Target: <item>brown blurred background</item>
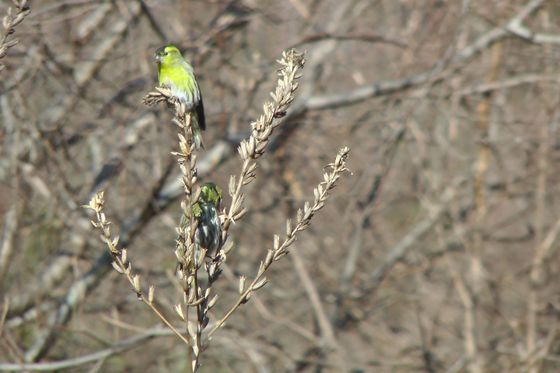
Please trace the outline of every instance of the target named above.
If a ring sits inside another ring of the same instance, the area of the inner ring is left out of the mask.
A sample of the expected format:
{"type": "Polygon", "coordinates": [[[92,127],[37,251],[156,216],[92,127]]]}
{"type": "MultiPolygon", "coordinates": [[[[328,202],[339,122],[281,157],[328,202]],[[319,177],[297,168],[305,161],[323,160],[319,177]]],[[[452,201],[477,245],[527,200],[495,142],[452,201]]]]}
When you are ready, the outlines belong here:
{"type": "MultiPolygon", "coordinates": [[[[200,0],[38,0],[30,2],[31,12],[10,37],[21,41],[1,60],[7,67],[0,74],[0,297],[0,370],[10,370],[6,363],[67,363],[66,372],[169,372],[186,370],[185,348],[170,334],[130,341],[159,322],[137,298],[127,282],[110,267],[105,248],[91,228],[87,213],[82,207],[96,190],[105,190],[107,212],[144,281],[156,285],[162,306],[170,311],[181,295],[173,280],[175,227],[180,216],[178,170],[170,152],[176,148],[176,134],[168,108],[143,106],[140,99],[157,84],[153,50],[167,42],[176,43],[195,66],[204,96],[208,130],[203,134],[206,150],[199,157],[199,179],[218,183],[226,191],[229,175],[238,173],[241,164],[235,148],[276,83],[277,59],[289,47],[307,51],[307,62],[292,110],[277,131],[247,193],[250,213],[232,228],[234,248],[228,257],[228,268],[217,285],[221,299],[214,312],[221,316],[237,295],[237,276],[253,277],[275,233],[283,233],[286,219],[313,196],[312,189],[322,179],[322,169],[343,145],[351,147],[351,176],[345,177],[310,229],[300,236],[288,257],[272,266],[268,284],[216,334],[202,361],[203,372],[551,372],[560,371],[560,264],[557,237],[560,233],[559,145],[560,117],[560,3],[553,0],[283,0],[204,1],[200,0]],[[75,359],[100,351],[111,352],[78,365],[75,359]]],[[[12,2],[0,1],[0,16],[4,16],[12,2]]]]}

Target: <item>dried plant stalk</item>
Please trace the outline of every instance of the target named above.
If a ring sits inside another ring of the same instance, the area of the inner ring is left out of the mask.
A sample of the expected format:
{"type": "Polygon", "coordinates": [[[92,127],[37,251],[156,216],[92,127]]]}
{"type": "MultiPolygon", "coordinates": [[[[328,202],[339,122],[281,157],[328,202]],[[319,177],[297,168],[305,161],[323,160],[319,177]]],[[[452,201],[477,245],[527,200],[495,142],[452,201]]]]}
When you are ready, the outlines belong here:
{"type": "Polygon", "coordinates": [[[153,285],[148,288],[148,297],[142,289],[140,275],[133,273],[132,265],[128,257],[128,250],[118,247],[119,241],[119,236],[112,237],[110,227],[111,223],[107,218],[104,212],[104,192],[102,191],[95,194],[88,204],[83,207],[95,211],[95,220],[90,220],[93,227],[99,231],[101,239],[107,246],[112,256],[113,260],[112,267],[119,273],[125,276],[133,288],[136,293],[138,298],[152,310],[168,328],[174,332],[182,341],[188,344],[189,342],[173,325],[154,304],[154,299],[155,289],[153,285]]]}
{"type": "Polygon", "coordinates": [[[320,183],[314,190],[314,200],[311,206],[307,201],[304,205],[303,210],[299,209],[297,212],[295,225],[292,225],[291,220],[286,220],[286,235],[281,243],[279,235],[274,236],[272,248],[268,250],[266,257],[260,264],[257,274],[252,282],[245,288],[244,284],[246,280],[244,276],[240,278],[239,287],[240,296],[236,302],[222,318],[214,325],[209,334],[210,336],[223,326],[225,322],[239,307],[250,299],[252,293],[262,288],[268,281],[264,275],[273,263],[279,260],[288,253],[289,246],[293,244],[297,237],[298,232],[306,230],[309,226],[312,218],[319,210],[323,208],[329,193],[336,185],[336,183],[342,174],[348,170],[346,164],[350,149],[345,147],[339,150],[334,162],[327,166],[332,170],[323,174],[324,181],[320,183]]]}
{"type": "MultiPolygon", "coordinates": [[[[30,8],[28,4],[28,0],[13,0],[16,11],[13,15],[13,8],[8,8],[7,15],[3,17],[2,23],[4,30],[3,34],[0,37],[0,59],[6,56],[8,49],[18,44],[19,41],[17,39],[13,39],[9,40],[9,36],[15,32],[15,27],[21,23],[24,19],[30,12],[30,8]]],[[[0,72],[6,67],[0,63],[0,72]]]]}
{"type": "Polygon", "coordinates": [[[271,94],[272,100],[264,104],[262,115],[251,124],[252,130],[251,135],[240,143],[238,150],[243,163],[239,177],[230,177],[229,188],[232,203],[220,215],[219,247],[215,256],[207,255],[208,248],[204,247],[197,238],[197,231],[202,222],[195,218],[194,209],[202,190],[198,187],[196,147],[190,113],[182,102],[173,96],[169,89],[158,87],[144,97],[143,104],[152,105],[164,102],[175,111],[173,121],[178,130],[179,149],[174,154],[180,169],[184,193],[181,203],[182,217],[176,229],[177,235],[175,253],[177,260],[177,275],[183,290],[182,303],[175,306],[175,311],[184,324],[186,332],[181,334],[154,306],[154,286],[150,287],[147,297],[142,290],[139,276],[133,273],[131,264],[124,249],[118,249],[118,238],[111,238],[109,224],[103,212],[103,193],[98,193],[87,207],[96,212],[96,221],[92,221],[93,226],[100,230],[102,239],[107,245],[114,259],[115,270],[125,275],[140,299],[146,304],[189,346],[192,372],[196,372],[200,366],[200,355],[209,339],[241,305],[249,300],[253,292],[262,288],[268,282],[264,275],[273,263],[288,253],[288,248],[295,240],[298,232],[307,229],[314,214],[322,208],[330,192],[343,172],[347,171],[346,165],[349,149],[344,148],[340,150],[329,172],[324,174],[324,180],[314,190],[315,198],[312,205],[308,203],[298,212],[294,227],[288,220],[285,240],[281,242],[279,236],[274,236],[273,247],[262,262],[254,280],[246,288],[245,277],[241,277],[239,285],[239,300],[212,328],[203,342],[203,334],[210,321],[209,312],[217,302],[218,296],[213,294],[213,286],[220,274],[230,247],[225,245],[231,223],[239,220],[245,213],[243,187],[255,179],[256,161],[263,155],[274,129],[282,122],[278,120],[283,117],[294,99],[300,73],[305,61],[303,54],[291,49],[284,53],[279,61],[281,66],[277,86],[271,94]],[[208,279],[204,282],[198,280],[202,274],[208,279]]]}
{"type": "Polygon", "coordinates": [[[278,120],[285,115],[289,106],[295,98],[295,92],[299,85],[298,81],[301,77],[300,71],[306,62],[303,54],[291,48],[291,50],[283,52],[282,57],[278,62],[282,67],[279,71],[278,83],[275,91],[271,93],[272,101],[266,102],[263,106],[263,114],[255,121],[251,123],[252,132],[249,138],[242,141],[239,146],[238,151],[243,162],[241,171],[238,177],[231,176],[228,189],[232,200],[230,207],[226,214],[222,228],[222,241],[226,242],[231,223],[241,219],[246,212],[243,206],[244,196],[241,189],[255,179],[256,161],[264,152],[274,129],[282,123],[278,120]]]}
{"type": "MultiPolygon", "coordinates": [[[[144,97],[144,103],[149,106],[163,101],[174,108],[175,116],[173,120],[178,129],[179,151],[173,153],[176,157],[182,175],[181,179],[184,191],[184,198],[181,202],[182,217],[188,217],[189,221],[185,224],[180,221],[176,229],[178,235],[175,253],[178,263],[177,275],[183,290],[183,304],[175,306],[176,313],[184,321],[191,348],[191,358],[192,370],[196,371],[200,365],[199,359],[202,348],[202,333],[209,320],[208,313],[213,304],[208,303],[211,292],[211,283],[203,289],[199,284],[198,271],[205,262],[206,250],[195,242],[195,235],[198,228],[198,223],[194,217],[193,207],[201,191],[196,186],[197,179],[196,154],[197,147],[194,140],[194,133],[191,124],[192,117],[185,104],[175,98],[167,88],[157,88],[156,92],[151,92],[144,97]],[[195,319],[191,321],[190,312],[191,307],[195,312],[195,319]]],[[[217,263],[205,266],[209,279],[217,279],[217,263]]]]}

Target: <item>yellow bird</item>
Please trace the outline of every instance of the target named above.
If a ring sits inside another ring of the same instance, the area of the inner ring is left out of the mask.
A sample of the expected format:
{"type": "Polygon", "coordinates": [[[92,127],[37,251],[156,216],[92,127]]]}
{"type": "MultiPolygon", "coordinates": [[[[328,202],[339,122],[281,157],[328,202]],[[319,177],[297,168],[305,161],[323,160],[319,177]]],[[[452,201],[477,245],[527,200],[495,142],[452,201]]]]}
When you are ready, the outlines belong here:
{"type": "Polygon", "coordinates": [[[201,92],[195,76],[193,67],[188,61],[184,59],[180,51],[176,46],[169,44],[157,49],[155,53],[155,57],[158,67],[158,78],[160,86],[170,89],[172,95],[185,105],[187,110],[193,114],[192,129],[193,127],[194,142],[197,148],[203,147],[201,131],[206,129],[203,102],[201,92]]]}

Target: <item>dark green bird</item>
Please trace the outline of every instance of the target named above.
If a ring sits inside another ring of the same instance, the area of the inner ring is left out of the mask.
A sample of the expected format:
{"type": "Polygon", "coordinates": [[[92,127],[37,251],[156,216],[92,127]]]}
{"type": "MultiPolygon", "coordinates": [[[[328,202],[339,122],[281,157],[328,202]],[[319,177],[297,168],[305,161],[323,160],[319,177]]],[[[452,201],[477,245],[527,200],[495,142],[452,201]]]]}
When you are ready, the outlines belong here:
{"type": "MultiPolygon", "coordinates": [[[[206,250],[206,256],[212,258],[216,256],[221,245],[221,223],[219,215],[219,210],[222,197],[222,190],[215,184],[210,182],[202,185],[198,199],[192,206],[192,214],[198,225],[195,234],[195,243],[201,248],[206,250]]],[[[190,221],[190,216],[183,214],[181,221],[181,229],[184,229],[190,221]]]]}
{"type": "Polygon", "coordinates": [[[193,129],[194,141],[197,148],[203,147],[201,131],[206,128],[203,102],[201,92],[195,76],[193,67],[188,61],[184,59],[180,51],[176,46],[169,44],[157,49],[155,53],[155,57],[158,67],[158,79],[161,86],[170,89],[172,95],[185,105],[187,110],[193,113],[193,129]]]}

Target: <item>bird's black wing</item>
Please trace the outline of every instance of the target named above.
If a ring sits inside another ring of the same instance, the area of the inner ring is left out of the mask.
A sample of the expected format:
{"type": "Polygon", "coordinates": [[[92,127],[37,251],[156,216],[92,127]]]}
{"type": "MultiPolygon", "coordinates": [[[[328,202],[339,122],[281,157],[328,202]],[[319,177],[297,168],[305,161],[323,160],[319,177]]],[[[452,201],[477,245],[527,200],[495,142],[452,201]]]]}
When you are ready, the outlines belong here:
{"type": "Polygon", "coordinates": [[[199,103],[196,106],[196,111],[198,122],[198,124],[201,130],[205,130],[206,127],[205,120],[204,108],[202,96],[201,95],[199,103]]]}

